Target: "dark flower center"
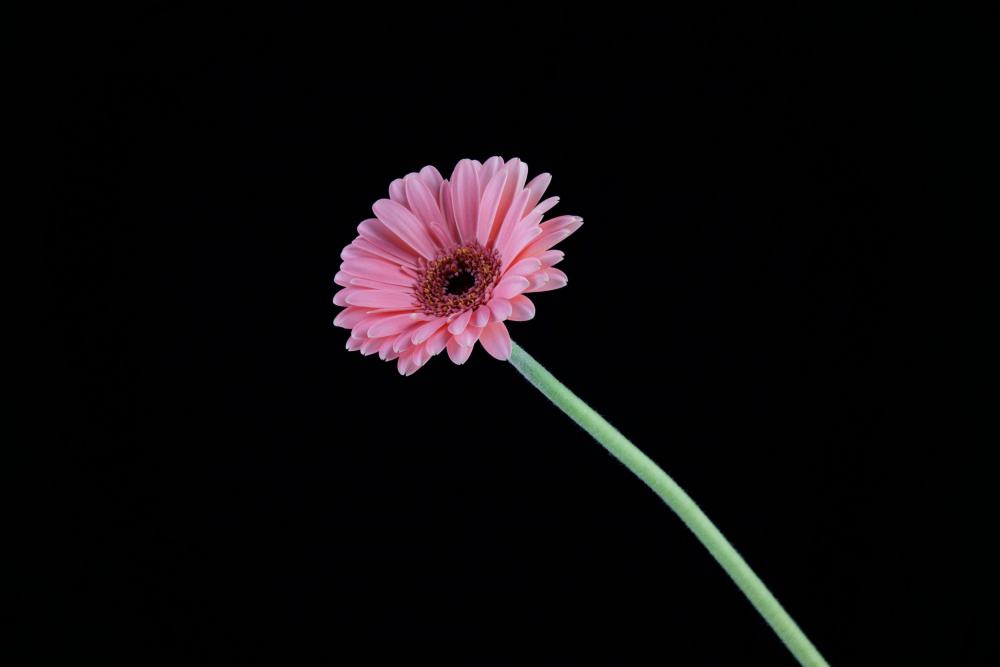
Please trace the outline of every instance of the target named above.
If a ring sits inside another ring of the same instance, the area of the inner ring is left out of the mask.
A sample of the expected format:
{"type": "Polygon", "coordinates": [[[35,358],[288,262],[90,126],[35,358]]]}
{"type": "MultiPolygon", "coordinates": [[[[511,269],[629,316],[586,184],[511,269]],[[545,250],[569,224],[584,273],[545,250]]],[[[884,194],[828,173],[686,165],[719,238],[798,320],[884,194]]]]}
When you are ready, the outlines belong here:
{"type": "Polygon", "coordinates": [[[467,269],[463,269],[448,278],[445,284],[444,289],[445,294],[459,296],[463,295],[471,289],[476,284],[476,276],[467,269]]]}
{"type": "Polygon", "coordinates": [[[439,251],[434,259],[428,262],[422,262],[414,287],[416,297],[426,314],[441,317],[445,317],[478,307],[490,299],[493,289],[500,279],[500,255],[497,250],[483,247],[475,241],[468,241],[439,251]]]}

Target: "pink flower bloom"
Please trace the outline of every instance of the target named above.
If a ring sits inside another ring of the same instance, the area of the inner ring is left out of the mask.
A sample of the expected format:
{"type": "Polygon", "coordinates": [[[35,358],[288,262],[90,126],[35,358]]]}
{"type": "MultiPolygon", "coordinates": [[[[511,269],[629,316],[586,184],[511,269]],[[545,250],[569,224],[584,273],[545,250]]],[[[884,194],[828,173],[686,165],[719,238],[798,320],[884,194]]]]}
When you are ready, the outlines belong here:
{"type": "Polygon", "coordinates": [[[334,304],[346,307],[333,322],[352,331],[346,347],[367,355],[376,352],[384,360],[398,359],[399,372],[408,376],[446,348],[453,363],[465,363],[478,340],[491,356],[505,361],[511,354],[511,342],[504,320],[523,321],[534,317],[534,304],[523,294],[561,288],[568,282],[565,274],[553,266],[563,259],[563,252],[550,249],[582,225],[582,217],[560,216],[542,223],[543,215],[558,202],[557,196],[540,201],[552,177],[545,172],[526,184],[528,166],[516,158],[505,162],[498,156],[483,162],[465,159],[457,164],[449,182],[432,165],[390,183],[389,197],[373,204],[374,217],[360,223],[357,238],[340,253],[343,262],[334,282],[344,287],[334,296],[334,304]]]}

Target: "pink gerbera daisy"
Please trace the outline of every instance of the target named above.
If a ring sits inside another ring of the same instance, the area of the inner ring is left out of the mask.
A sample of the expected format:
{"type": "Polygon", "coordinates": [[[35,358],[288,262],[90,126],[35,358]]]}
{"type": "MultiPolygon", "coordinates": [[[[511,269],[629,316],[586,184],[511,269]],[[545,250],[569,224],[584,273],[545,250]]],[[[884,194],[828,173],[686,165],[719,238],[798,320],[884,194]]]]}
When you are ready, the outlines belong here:
{"type": "Polygon", "coordinates": [[[459,162],[448,181],[432,165],[390,183],[389,197],[373,204],[374,217],[360,223],[357,238],[340,253],[343,262],[334,282],[345,287],[334,296],[334,304],[346,307],[333,322],[352,331],[346,348],[368,355],[377,352],[383,360],[398,359],[399,372],[408,376],[444,349],[457,365],[466,362],[477,340],[497,360],[510,358],[512,346],[504,320],[521,321],[534,317],[534,304],[523,294],[557,289],[568,283],[565,273],[553,266],[563,259],[563,252],[550,248],[580,227],[583,218],[566,215],[542,222],[543,215],[558,202],[557,196],[540,201],[552,177],[544,172],[525,185],[528,169],[520,160],[492,157],[484,163],[467,159],[459,162]]]}

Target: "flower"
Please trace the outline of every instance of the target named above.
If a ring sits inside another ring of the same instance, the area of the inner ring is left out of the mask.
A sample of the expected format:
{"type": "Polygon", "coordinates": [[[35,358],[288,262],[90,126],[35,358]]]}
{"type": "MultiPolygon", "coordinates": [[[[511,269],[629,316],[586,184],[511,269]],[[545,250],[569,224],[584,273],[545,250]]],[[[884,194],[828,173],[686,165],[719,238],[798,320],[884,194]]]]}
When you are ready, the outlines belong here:
{"type": "Polygon", "coordinates": [[[345,288],[334,295],[334,304],[345,307],[333,324],[352,330],[346,348],[368,355],[377,352],[383,360],[397,359],[400,373],[408,376],[445,349],[455,364],[464,364],[478,340],[491,356],[505,361],[511,354],[511,340],[504,322],[530,320],[535,314],[534,304],[523,294],[561,288],[568,282],[565,274],[553,266],[563,259],[563,252],[551,248],[581,226],[583,218],[566,215],[542,222],[543,215],[558,202],[557,196],[540,201],[552,177],[545,172],[526,183],[528,166],[516,158],[505,162],[498,156],[485,161],[460,160],[448,181],[432,165],[390,183],[388,199],[380,199],[372,206],[375,216],[358,225],[359,236],[340,253],[343,261],[334,281],[345,288]]]}

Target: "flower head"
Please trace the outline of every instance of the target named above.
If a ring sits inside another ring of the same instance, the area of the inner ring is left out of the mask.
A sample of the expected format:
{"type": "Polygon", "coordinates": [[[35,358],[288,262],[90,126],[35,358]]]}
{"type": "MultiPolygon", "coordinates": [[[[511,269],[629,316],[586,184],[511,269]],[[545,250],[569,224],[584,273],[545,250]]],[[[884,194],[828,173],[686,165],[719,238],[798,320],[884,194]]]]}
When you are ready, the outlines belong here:
{"type": "Polygon", "coordinates": [[[459,162],[448,181],[431,165],[390,183],[389,197],[373,204],[374,217],[360,223],[357,238],[340,253],[343,262],[334,282],[344,287],[334,296],[334,304],[346,307],[333,322],[352,331],[346,347],[367,355],[376,352],[385,360],[398,359],[399,372],[408,376],[445,349],[457,365],[466,362],[477,340],[491,356],[503,360],[511,355],[510,337],[504,322],[532,319],[535,305],[523,294],[555,289],[566,285],[566,274],[553,266],[563,259],[563,252],[551,248],[581,226],[582,218],[564,215],[542,222],[543,215],[558,202],[557,196],[540,201],[552,177],[545,172],[526,184],[528,166],[516,158],[506,161],[494,156],[484,163],[467,159],[459,162]]]}

